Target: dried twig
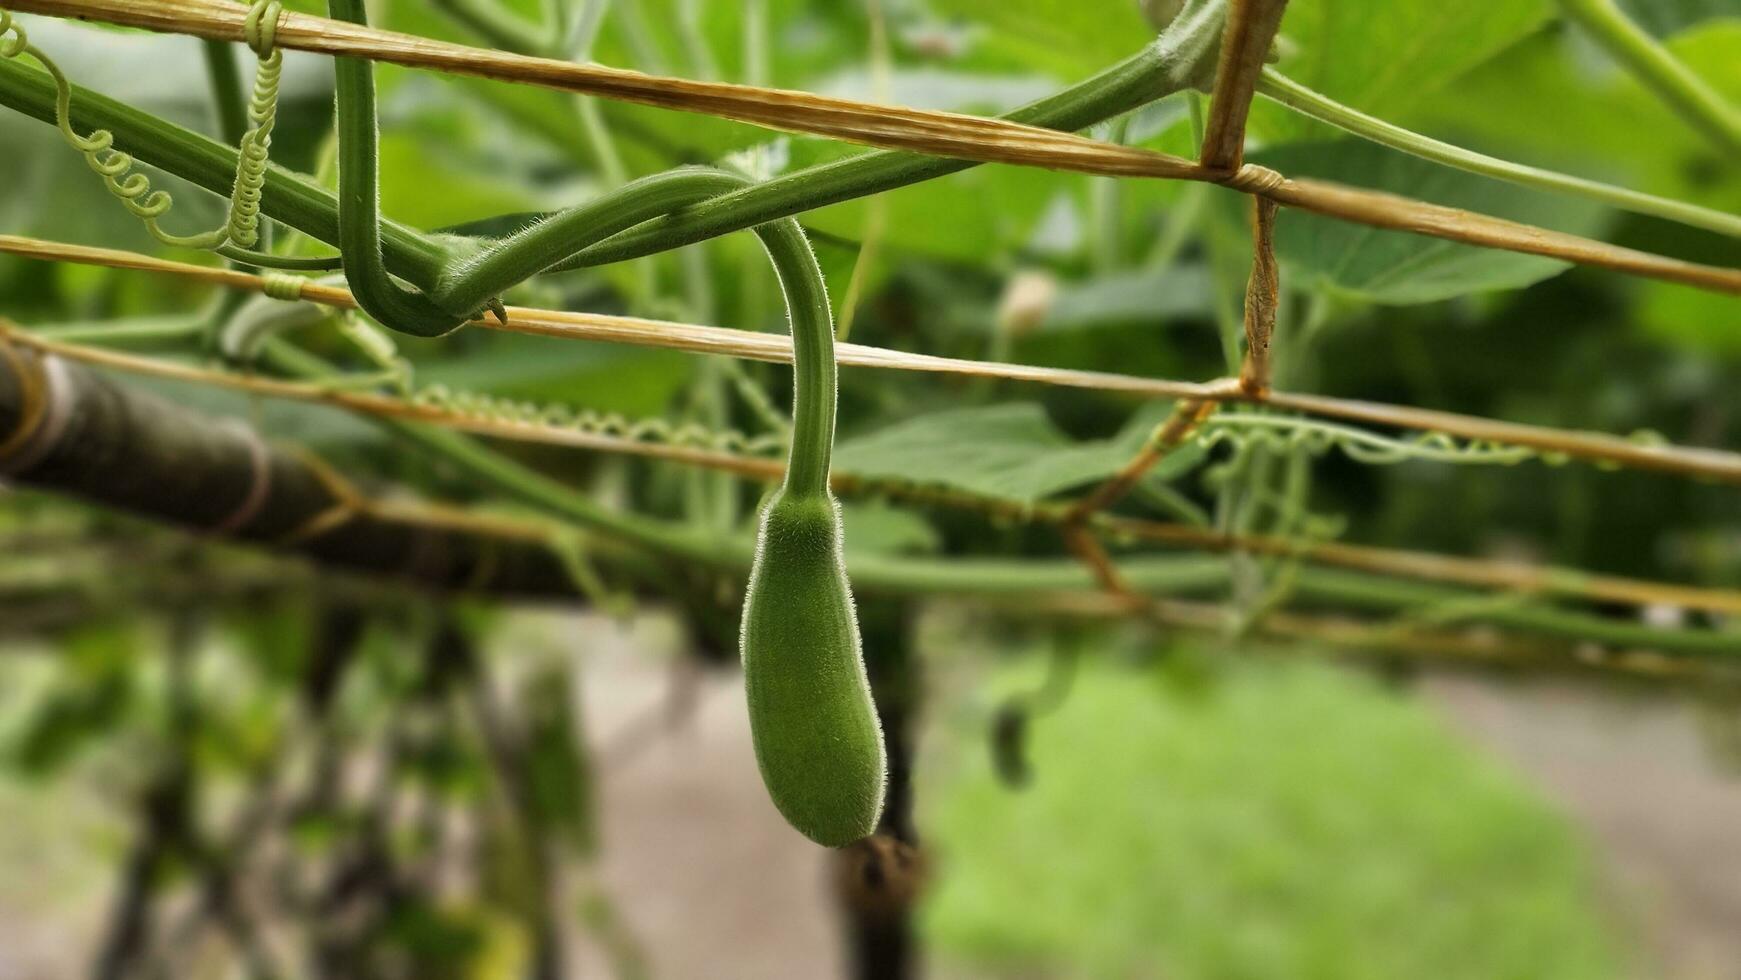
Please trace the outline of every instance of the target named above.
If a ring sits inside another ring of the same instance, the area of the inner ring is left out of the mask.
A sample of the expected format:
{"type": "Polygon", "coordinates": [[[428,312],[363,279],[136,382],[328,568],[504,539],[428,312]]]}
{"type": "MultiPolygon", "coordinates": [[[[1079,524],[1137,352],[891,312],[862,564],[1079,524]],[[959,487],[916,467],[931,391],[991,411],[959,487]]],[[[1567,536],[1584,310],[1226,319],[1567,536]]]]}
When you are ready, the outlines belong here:
{"type": "Polygon", "coordinates": [[[1239,378],[1241,388],[1253,397],[1262,398],[1269,392],[1271,379],[1271,348],[1279,300],[1279,271],[1274,254],[1273,241],[1277,206],[1267,198],[1253,197],[1253,263],[1245,294],[1244,327],[1247,344],[1239,378]]]}
{"type": "Polygon", "coordinates": [[[1116,473],[1070,510],[1070,520],[1080,521],[1114,503],[1129,493],[1147,472],[1163,458],[1187,439],[1195,429],[1219,407],[1215,401],[1185,400],[1179,403],[1166,421],[1156,429],[1141,451],[1116,473]]]}

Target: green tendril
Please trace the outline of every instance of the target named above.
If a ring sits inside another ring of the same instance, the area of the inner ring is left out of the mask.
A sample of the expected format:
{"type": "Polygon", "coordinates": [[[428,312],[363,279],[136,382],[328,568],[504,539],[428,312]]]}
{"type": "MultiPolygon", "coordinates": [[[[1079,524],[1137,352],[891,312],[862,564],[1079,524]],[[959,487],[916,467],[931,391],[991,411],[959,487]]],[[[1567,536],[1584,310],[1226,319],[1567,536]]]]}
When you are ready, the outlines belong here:
{"type": "Polygon", "coordinates": [[[88,166],[101,177],[107,190],[144,224],[155,240],[168,246],[210,250],[231,246],[252,247],[259,239],[260,208],[282,76],[282,55],[275,47],[275,31],[282,13],[281,0],[253,0],[243,27],[246,41],[259,57],[249,109],[249,128],[241,140],[234,184],[224,224],[220,228],[191,235],[176,235],[161,228],[160,220],[174,205],[169,192],[153,188],[147,175],[134,171],[135,157],[114,148],[114,133],[102,128],[81,136],[72,125],[72,87],[64,72],[50,57],[29,42],[26,32],[9,11],[0,7],[0,58],[12,59],[27,54],[51,76],[56,92],[55,123],[68,145],[85,157],[88,166]]]}
{"type": "Polygon", "coordinates": [[[737,430],[719,430],[692,423],[676,424],[661,418],[634,419],[621,414],[572,407],[564,404],[524,401],[435,384],[419,388],[409,398],[418,407],[433,408],[474,419],[521,425],[543,426],[581,434],[616,437],[636,442],[687,447],[760,456],[776,453],[784,446],[784,440],[775,434],[752,436],[737,430]]]}
{"type": "Polygon", "coordinates": [[[1405,438],[1395,438],[1344,425],[1291,416],[1221,413],[1206,420],[1199,428],[1194,440],[1209,449],[1225,444],[1233,447],[1235,460],[1260,447],[1286,456],[1300,449],[1318,457],[1334,449],[1365,465],[1392,465],[1414,461],[1472,465],[1513,465],[1536,458],[1551,463],[1562,462],[1530,448],[1487,441],[1462,441],[1441,432],[1427,433],[1405,438]]]}

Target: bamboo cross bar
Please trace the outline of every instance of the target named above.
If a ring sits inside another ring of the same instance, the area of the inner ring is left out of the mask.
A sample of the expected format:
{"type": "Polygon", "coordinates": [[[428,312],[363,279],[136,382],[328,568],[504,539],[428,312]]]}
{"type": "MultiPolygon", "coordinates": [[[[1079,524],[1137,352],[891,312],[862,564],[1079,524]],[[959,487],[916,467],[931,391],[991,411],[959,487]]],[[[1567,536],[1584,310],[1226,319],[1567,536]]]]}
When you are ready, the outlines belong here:
{"type": "MultiPolygon", "coordinates": [[[[277,46],[332,55],[365,57],[378,61],[563,90],[675,110],[703,113],[784,131],[812,133],[867,145],[977,161],[1019,163],[1114,176],[1201,177],[1203,168],[1183,158],[995,118],[883,105],[798,91],[686,79],[473,47],[286,11],[274,35],[277,46]]],[[[236,42],[243,41],[246,6],[212,0],[6,0],[11,9],[236,42]]]]}
{"type": "MultiPolygon", "coordinates": [[[[511,597],[574,597],[577,587],[547,548],[556,526],[543,522],[493,517],[431,504],[398,504],[365,498],[315,458],[274,450],[252,431],[127,388],[56,355],[40,356],[25,336],[15,334],[0,345],[0,458],[20,480],[195,530],[290,549],[335,566],[450,588],[466,588],[511,597]]],[[[1555,595],[1670,602],[1720,611],[1735,608],[1735,596],[1725,592],[1620,579],[1597,579],[1566,571],[1348,546],[1315,545],[1326,562],[1370,571],[1555,595]]],[[[1107,559],[1095,571],[1053,561],[900,560],[859,555],[849,562],[858,583],[875,591],[938,593],[979,601],[1019,595],[1030,614],[1043,610],[1049,598],[1090,606],[1103,598],[1079,591],[1112,568],[1107,559]]],[[[1489,611],[1492,622],[1534,635],[1518,648],[1545,651],[1579,638],[1596,641],[1594,667],[1614,668],[1630,649],[1662,648],[1690,654],[1733,653],[1732,641],[1709,630],[1656,630],[1576,612],[1521,609],[1489,611]]],[[[1163,622],[1161,594],[1198,591],[1221,583],[1226,569],[1178,565],[1178,559],[1144,557],[1114,574],[1125,593],[1106,614],[1129,615],[1140,591],[1146,618],[1163,622]]],[[[1329,573],[1301,584],[1302,597],[1339,604],[1408,608],[1458,595],[1369,576],[1329,573]]],[[[1293,553],[1294,543],[1242,538],[1193,539],[1189,530],[1100,517],[1093,525],[1067,524],[1095,561],[1107,556],[1087,530],[1209,548],[1293,553]]],[[[1424,635],[1412,627],[1401,630],[1380,624],[1363,626],[1372,647],[1409,649],[1424,635]]],[[[1648,662],[1675,672],[1726,669],[1717,660],[1652,655],[1648,662]]],[[[720,567],[741,572],[748,555],[732,550],[720,567]]],[[[615,563],[625,555],[602,542],[598,558],[615,563]]],[[[1548,659],[1560,667],[1580,664],[1558,653],[1548,659]]]]}
{"type": "MultiPolygon", "coordinates": [[[[1613,435],[1506,422],[1461,414],[1326,396],[1273,392],[1256,395],[1242,388],[1236,379],[1196,382],[918,354],[844,342],[836,347],[837,361],[844,366],[988,377],[1120,393],[1142,398],[1257,403],[1297,412],[1400,429],[1442,433],[1464,439],[1500,442],[1585,461],[1621,465],[1741,486],[1741,455],[1732,451],[1647,443],[1613,435]]],[[[490,318],[473,322],[472,327],[554,337],[630,344],[790,364],[792,345],[785,335],[599,314],[509,307],[507,325],[490,318]]],[[[0,252],[53,261],[68,261],[149,271],[255,291],[265,291],[267,280],[250,274],[124,252],[0,235],[0,252]]],[[[301,298],[350,309],[355,301],[343,288],[306,282],[301,298]]]]}
{"type": "MultiPolygon", "coordinates": [[[[1251,164],[1229,171],[1163,153],[1109,143],[1001,119],[876,104],[797,91],[683,79],[477,48],[290,12],[284,15],[275,38],[281,47],[374,60],[563,90],[737,120],[781,131],[810,133],[875,147],[981,163],[996,162],[1111,176],[1199,180],[1218,183],[1342,220],[1477,245],[1534,254],[1741,295],[1741,270],[1693,263],[1480,214],[1318,180],[1295,180],[1251,164]]],[[[11,9],[240,42],[247,8],[220,0],[5,0],[11,9]]]]}
{"type": "MultiPolygon", "coordinates": [[[[1115,538],[1218,552],[1236,551],[1305,560],[1389,576],[1590,601],[1666,605],[1741,616],[1741,592],[1592,574],[1576,570],[1331,542],[1311,542],[1270,536],[1225,534],[1201,528],[1099,513],[1101,489],[1077,504],[1029,505],[957,491],[867,479],[837,468],[830,477],[836,491],[850,495],[881,495],[910,504],[976,511],[1003,519],[1073,526],[1090,520],[1095,529],[1115,538]]],[[[154,358],[47,340],[15,331],[6,336],[16,345],[98,366],[167,380],[223,387],[256,395],[330,405],[361,415],[425,423],[491,438],[647,457],[726,472],[745,478],[771,483],[780,481],[785,469],[779,460],[583,431],[533,422],[479,416],[376,394],[341,390],[317,384],[182,365],[154,358]]],[[[0,338],[0,352],[12,349],[0,338]]]]}

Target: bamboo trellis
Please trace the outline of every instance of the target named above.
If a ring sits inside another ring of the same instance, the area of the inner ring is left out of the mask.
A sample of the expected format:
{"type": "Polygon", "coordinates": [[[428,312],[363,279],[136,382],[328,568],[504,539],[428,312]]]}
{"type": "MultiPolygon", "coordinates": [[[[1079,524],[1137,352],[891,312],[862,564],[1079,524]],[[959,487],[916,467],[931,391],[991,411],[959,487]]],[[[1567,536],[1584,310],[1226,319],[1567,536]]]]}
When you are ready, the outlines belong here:
{"type": "MultiPolygon", "coordinates": [[[[939,357],[843,343],[837,352],[842,365],[1002,378],[1176,400],[1175,415],[1123,469],[1079,501],[1029,506],[835,473],[837,489],[883,493],[924,504],[964,507],[1007,518],[1054,524],[1104,593],[1054,595],[1049,602],[1062,610],[1144,614],[1174,624],[1207,626],[1217,611],[1153,599],[1127,584],[1102,542],[1106,538],[1150,541],[1197,549],[1275,555],[1393,575],[1542,596],[1644,604],[1663,603],[1732,616],[1741,611],[1741,593],[1345,544],[1225,535],[1104,512],[1221,405],[1237,403],[1527,448],[1539,453],[1741,484],[1741,454],[1270,389],[1268,361],[1278,283],[1270,238],[1279,206],[1481,246],[1513,250],[1731,293],[1741,293],[1741,270],[1693,264],[1501,219],[1323,181],[1296,179],[1243,163],[1244,120],[1286,0],[1231,0],[1201,159],[1194,161],[1003,120],[915,110],[750,86],[698,82],[478,49],[291,13],[282,17],[276,42],[285,47],[378,60],[597,95],[921,154],[1105,175],[1209,181],[1253,197],[1254,257],[1246,304],[1247,357],[1238,378],[1186,382],[939,357]]],[[[662,458],[768,481],[780,477],[779,462],[720,450],[649,442],[464,413],[395,398],[178,364],[44,339],[13,326],[0,338],[39,352],[119,369],[333,405],[361,414],[429,423],[476,434],[662,458]]],[[[479,320],[473,326],[539,335],[634,344],[776,362],[791,360],[790,341],[783,336],[624,317],[509,307],[502,322],[479,320]]],[[[244,6],[213,0],[6,0],[11,8],[225,40],[241,40],[244,6]]],[[[0,235],[0,251],[47,260],[88,263],[187,277],[237,289],[281,293],[345,309],[355,305],[345,289],[97,249],[0,235]]],[[[1425,634],[1272,612],[1260,626],[1272,634],[1323,638],[1354,646],[1416,645],[1473,656],[1525,656],[1525,648],[1464,634],[1425,634]]],[[[1640,673],[1675,674],[1682,661],[1599,652],[1584,658],[1640,673]]]]}

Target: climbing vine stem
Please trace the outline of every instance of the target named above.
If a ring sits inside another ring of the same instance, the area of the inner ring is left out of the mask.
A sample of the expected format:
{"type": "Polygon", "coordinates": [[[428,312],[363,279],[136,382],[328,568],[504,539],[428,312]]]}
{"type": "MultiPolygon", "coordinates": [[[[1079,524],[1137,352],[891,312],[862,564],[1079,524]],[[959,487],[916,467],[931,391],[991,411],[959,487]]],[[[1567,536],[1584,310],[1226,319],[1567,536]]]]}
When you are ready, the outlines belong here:
{"type": "Polygon", "coordinates": [[[1377,143],[1454,168],[1534,188],[1582,197],[1640,214],[1657,217],[1735,237],[1741,237],[1741,217],[1621,187],[1493,157],[1427,137],[1342,104],[1274,70],[1266,69],[1258,82],[1258,92],[1305,115],[1377,143]]]}

